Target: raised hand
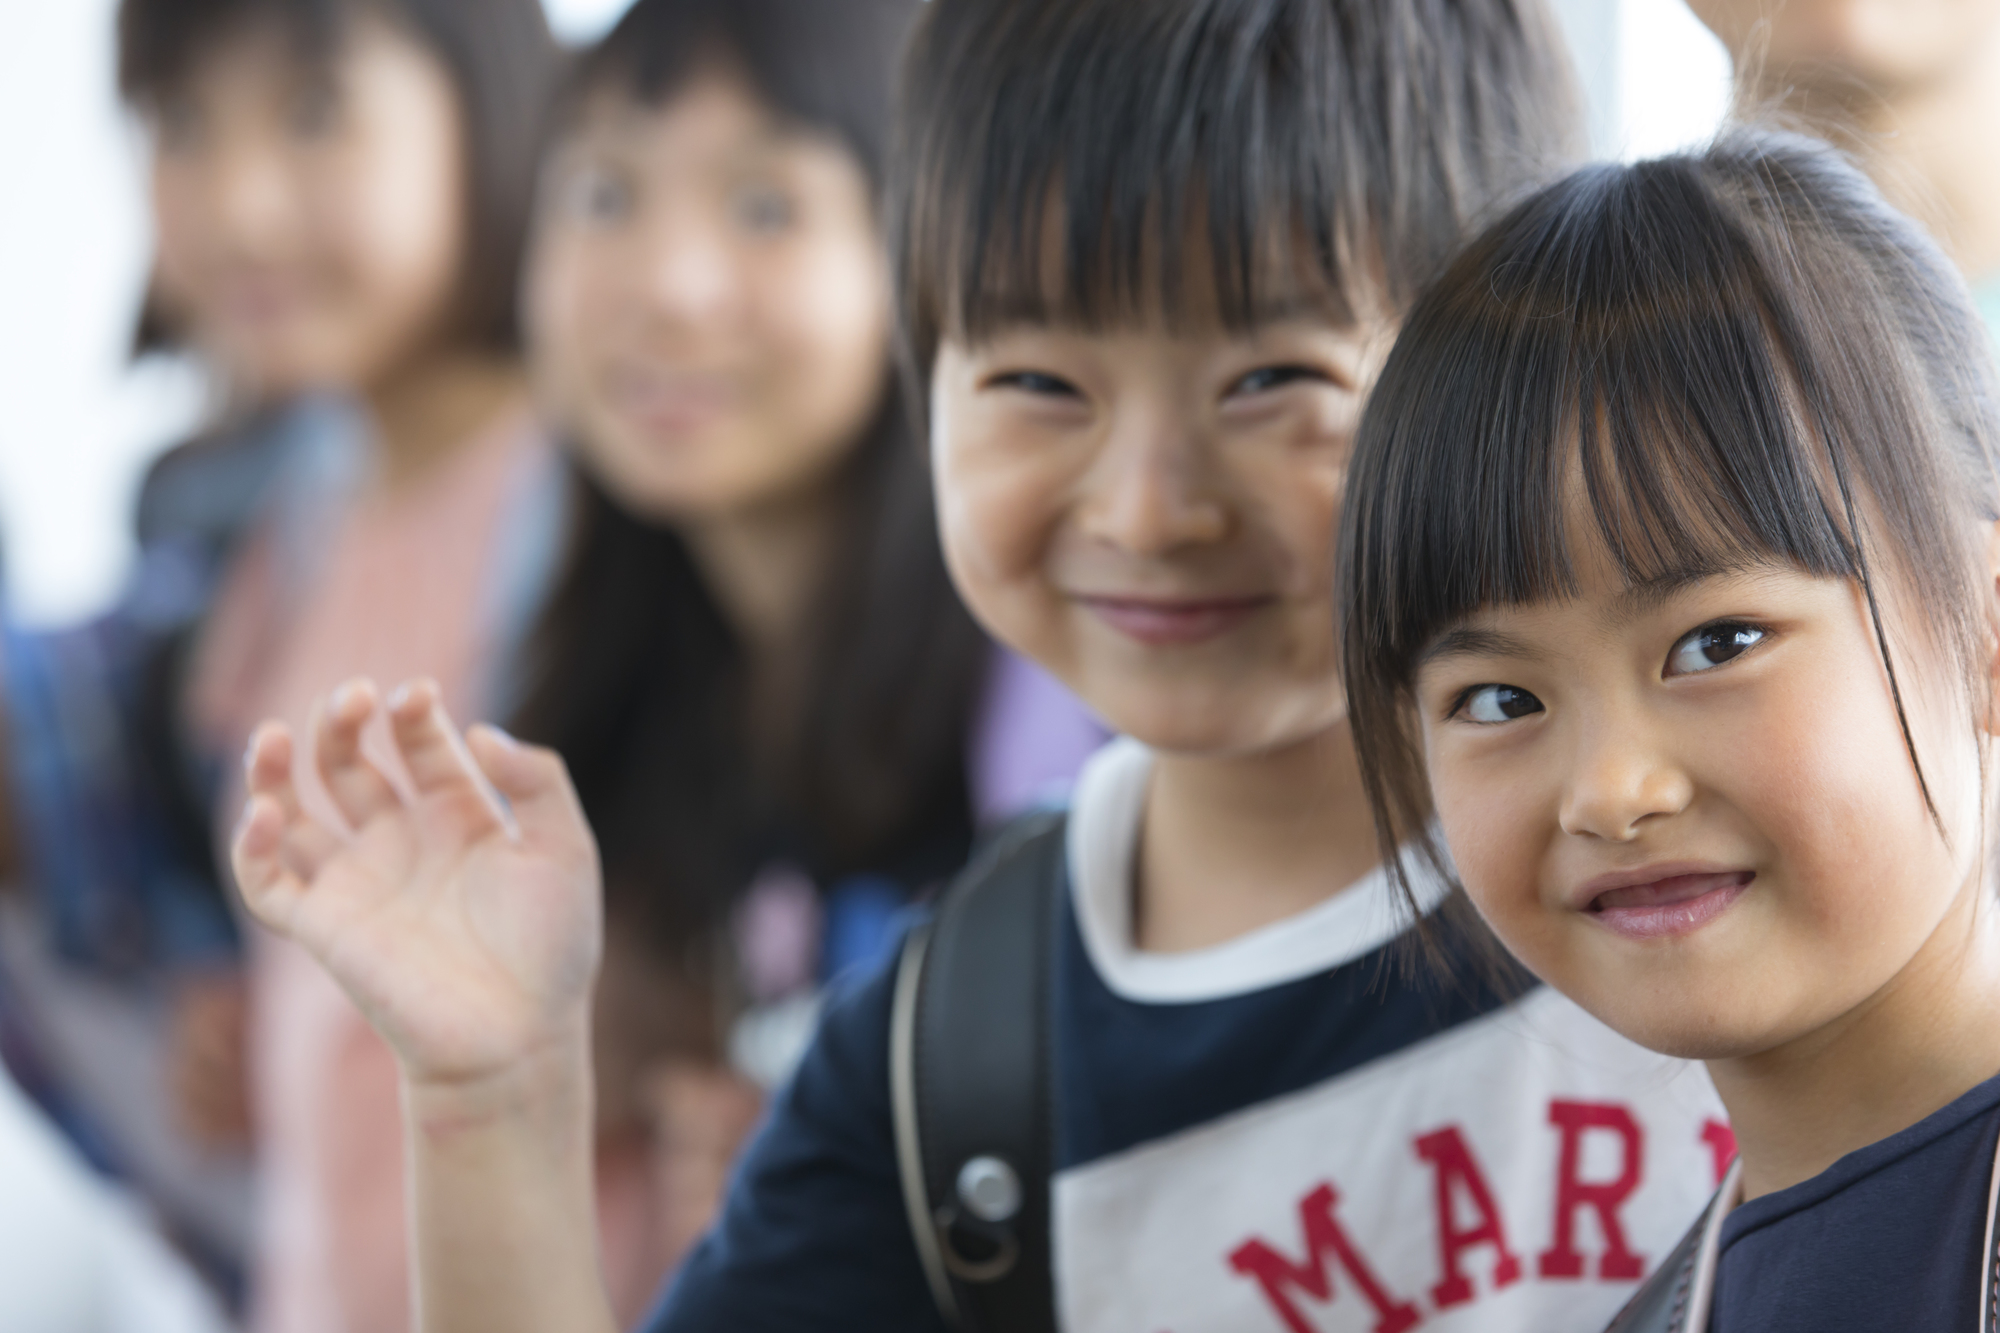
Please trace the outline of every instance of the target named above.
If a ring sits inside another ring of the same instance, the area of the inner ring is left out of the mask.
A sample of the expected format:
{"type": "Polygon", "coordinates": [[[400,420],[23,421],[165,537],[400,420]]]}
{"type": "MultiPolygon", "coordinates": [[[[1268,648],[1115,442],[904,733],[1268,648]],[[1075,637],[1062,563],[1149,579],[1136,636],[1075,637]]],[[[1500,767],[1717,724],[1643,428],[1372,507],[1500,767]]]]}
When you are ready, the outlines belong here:
{"type": "Polygon", "coordinates": [[[284,725],[268,722],[257,731],[246,758],[248,801],[231,850],[237,880],[250,910],[266,925],[302,945],[328,969],[399,1055],[408,1078],[419,1084],[468,1084],[583,1039],[603,928],[596,848],[559,757],[482,726],[461,738],[428,681],[404,686],[387,703],[389,729],[408,775],[411,790],[402,793],[361,751],[362,727],[383,707],[372,685],[359,680],[342,687],[316,712],[317,771],[348,828],[331,828],[302,809],[293,780],[293,739],[284,725]]]}

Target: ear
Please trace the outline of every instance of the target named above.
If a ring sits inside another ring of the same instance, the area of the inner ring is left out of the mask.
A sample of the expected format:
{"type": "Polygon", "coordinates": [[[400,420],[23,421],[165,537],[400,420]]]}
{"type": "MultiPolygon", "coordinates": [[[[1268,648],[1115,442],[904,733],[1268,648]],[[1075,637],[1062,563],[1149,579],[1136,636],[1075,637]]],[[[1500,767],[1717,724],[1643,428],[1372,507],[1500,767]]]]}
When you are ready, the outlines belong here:
{"type": "Polygon", "coordinates": [[[1983,729],[1990,736],[2000,737],[2000,522],[1984,526],[1983,576],[1988,694],[1983,719],[1983,729]]]}

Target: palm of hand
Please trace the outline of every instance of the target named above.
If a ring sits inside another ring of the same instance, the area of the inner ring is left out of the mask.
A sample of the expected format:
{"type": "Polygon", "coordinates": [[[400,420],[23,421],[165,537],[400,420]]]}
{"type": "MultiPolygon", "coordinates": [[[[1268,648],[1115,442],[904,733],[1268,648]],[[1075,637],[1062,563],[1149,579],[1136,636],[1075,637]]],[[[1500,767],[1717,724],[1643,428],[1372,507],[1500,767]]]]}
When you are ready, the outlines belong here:
{"type": "Polygon", "coordinates": [[[432,846],[410,813],[396,810],[372,818],[342,853],[325,862],[300,899],[290,933],[318,957],[397,1052],[412,1075],[440,1081],[477,1078],[504,1067],[570,1027],[587,1004],[601,936],[595,853],[587,829],[578,826],[574,846],[550,848],[528,846],[496,822],[456,845],[432,846]]]}
{"type": "Polygon", "coordinates": [[[316,956],[395,1050],[407,1076],[420,1082],[463,1082],[491,1076],[584,1030],[603,931],[596,847],[559,759],[486,730],[463,744],[428,687],[401,693],[389,710],[391,731],[414,790],[401,795],[359,751],[359,729],[376,710],[371,686],[349,686],[335,696],[316,728],[318,773],[353,834],[332,830],[302,810],[293,782],[290,733],[269,723],[253,742],[249,762],[250,804],[233,850],[238,882],[253,913],[316,956]]]}

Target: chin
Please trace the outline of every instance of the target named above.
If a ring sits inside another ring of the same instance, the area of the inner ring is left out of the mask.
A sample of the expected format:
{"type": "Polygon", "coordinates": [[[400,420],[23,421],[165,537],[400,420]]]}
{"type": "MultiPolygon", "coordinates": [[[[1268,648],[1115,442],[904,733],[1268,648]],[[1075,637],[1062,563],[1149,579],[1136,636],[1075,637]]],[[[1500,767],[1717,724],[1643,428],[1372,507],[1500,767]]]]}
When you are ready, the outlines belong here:
{"type": "Polygon", "coordinates": [[[1157,750],[1192,757],[1229,758],[1265,753],[1302,742],[1331,724],[1303,725],[1287,711],[1244,708],[1246,690],[1229,689],[1221,700],[1206,692],[1165,691],[1151,697],[1132,699],[1129,692],[1105,718],[1114,729],[1157,750]]]}
{"type": "Polygon", "coordinates": [[[1608,1026],[1636,1044],[1670,1057],[1704,1062],[1745,1057],[1768,1049],[1781,1040],[1764,1025],[1745,1023],[1746,1016],[1713,996],[1705,1000],[1690,997],[1662,1000],[1643,1009],[1633,1009],[1629,1004],[1583,1005],[1608,1026]]]}

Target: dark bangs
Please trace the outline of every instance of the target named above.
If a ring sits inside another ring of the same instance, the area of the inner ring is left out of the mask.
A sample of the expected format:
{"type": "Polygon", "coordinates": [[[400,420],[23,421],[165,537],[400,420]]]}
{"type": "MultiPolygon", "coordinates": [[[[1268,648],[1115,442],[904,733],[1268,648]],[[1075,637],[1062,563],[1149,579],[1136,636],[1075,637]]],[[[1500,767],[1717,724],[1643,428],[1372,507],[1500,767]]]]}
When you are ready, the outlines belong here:
{"type": "Polygon", "coordinates": [[[1413,310],[1364,414],[1349,479],[1341,550],[1344,663],[1357,742],[1385,851],[1414,842],[1437,858],[1409,694],[1420,653],[1481,607],[1565,598],[1575,592],[1577,543],[1600,543],[1634,587],[1775,562],[1818,576],[1854,579],[1866,592],[1900,715],[1903,699],[1877,598],[1885,583],[1916,600],[1924,626],[1969,680],[1977,679],[1987,624],[1971,559],[1972,522],[1995,518],[1995,398],[1990,346],[1959,277],[1935,246],[1830,149],[1785,135],[1741,135],[1700,154],[1585,170],[1527,202],[1480,238],[1413,310]]]}
{"type": "Polygon", "coordinates": [[[740,74],[774,111],[803,128],[833,134],[855,153],[873,182],[881,182],[895,62],[919,8],[918,0],[639,0],[604,39],[581,56],[562,101],[561,124],[572,128],[594,95],[612,93],[654,107],[672,98],[693,77],[722,63],[740,74]]]}
{"type": "Polygon", "coordinates": [[[1347,322],[1361,306],[1400,311],[1495,201],[1539,180],[1572,149],[1574,120],[1566,60],[1537,0],[1068,0],[932,0],[906,64],[889,216],[905,326],[916,368],[925,378],[944,335],[979,337],[1013,320],[1103,327],[1140,318],[1214,314],[1233,329],[1305,302],[1347,322]]]}
{"type": "Polygon", "coordinates": [[[352,0],[125,0],[119,11],[118,81],[121,93],[131,104],[145,108],[156,104],[191,78],[204,56],[220,45],[262,25],[274,25],[291,41],[298,60],[310,66],[329,61],[337,47],[352,0]]]}
{"type": "MultiPolygon", "coordinates": [[[[560,56],[538,0],[122,0],[118,16],[118,74],[121,93],[132,106],[151,112],[195,75],[202,59],[219,46],[268,24],[291,42],[299,63],[310,71],[335,60],[353,19],[371,13],[389,22],[432,54],[451,77],[462,110],[467,161],[467,236],[451,331],[469,344],[511,353],[518,341],[515,292],[531,210],[537,151],[542,140],[560,56]]],[[[151,303],[142,314],[136,344],[141,353],[169,343],[174,335],[151,303]]]]}

